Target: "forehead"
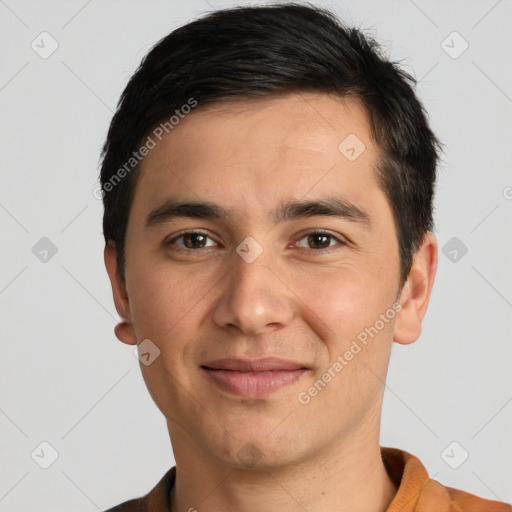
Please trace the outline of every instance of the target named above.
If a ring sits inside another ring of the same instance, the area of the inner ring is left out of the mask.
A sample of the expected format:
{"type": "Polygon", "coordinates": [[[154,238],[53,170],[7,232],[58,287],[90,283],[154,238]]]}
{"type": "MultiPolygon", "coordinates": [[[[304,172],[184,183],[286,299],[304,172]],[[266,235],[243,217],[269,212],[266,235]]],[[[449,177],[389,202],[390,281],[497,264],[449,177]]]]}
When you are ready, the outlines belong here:
{"type": "Polygon", "coordinates": [[[149,202],[153,206],[171,196],[189,199],[213,200],[230,208],[263,213],[285,199],[312,198],[335,192],[349,197],[355,203],[367,203],[373,195],[380,193],[374,171],[378,150],[373,140],[366,111],[358,100],[320,94],[299,93],[258,100],[230,100],[202,108],[200,104],[193,113],[186,116],[163,137],[142,161],[134,201],[139,205],[149,202]]]}

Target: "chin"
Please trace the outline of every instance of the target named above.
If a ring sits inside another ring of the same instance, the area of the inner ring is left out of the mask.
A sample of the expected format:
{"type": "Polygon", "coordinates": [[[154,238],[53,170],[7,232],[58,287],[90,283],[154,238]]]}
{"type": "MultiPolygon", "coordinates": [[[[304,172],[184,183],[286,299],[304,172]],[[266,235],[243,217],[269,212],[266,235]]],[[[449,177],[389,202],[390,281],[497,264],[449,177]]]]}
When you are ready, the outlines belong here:
{"type": "Polygon", "coordinates": [[[268,471],[282,469],[298,463],[301,458],[296,442],[287,442],[281,439],[269,438],[266,432],[259,436],[242,436],[235,438],[225,439],[226,445],[223,447],[218,444],[213,443],[210,448],[212,454],[220,462],[225,465],[234,469],[241,470],[268,471]]]}

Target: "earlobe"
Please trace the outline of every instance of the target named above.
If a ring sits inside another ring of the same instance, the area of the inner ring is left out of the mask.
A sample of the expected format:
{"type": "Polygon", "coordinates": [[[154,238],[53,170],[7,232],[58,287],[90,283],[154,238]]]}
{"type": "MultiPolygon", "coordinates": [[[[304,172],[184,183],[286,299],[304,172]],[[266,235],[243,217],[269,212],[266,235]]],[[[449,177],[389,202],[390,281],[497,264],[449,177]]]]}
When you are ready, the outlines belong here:
{"type": "Polygon", "coordinates": [[[124,343],[131,345],[136,345],[137,341],[134,329],[131,321],[130,306],[129,299],[125,285],[122,281],[118,270],[117,259],[117,254],[114,242],[110,242],[105,246],[104,253],[104,259],[106,268],[111,284],[115,306],[118,313],[122,320],[115,328],[114,331],[117,338],[124,343]]]}
{"type": "Polygon", "coordinates": [[[406,282],[402,289],[400,300],[402,307],[396,318],[393,341],[402,344],[408,344],[412,343],[418,339],[421,333],[422,323],[427,310],[435,277],[438,260],[438,248],[437,241],[433,233],[430,232],[425,235],[422,245],[415,254],[413,263],[406,282]]]}
{"type": "Polygon", "coordinates": [[[136,345],[137,342],[134,330],[132,324],[124,321],[118,323],[114,329],[115,334],[118,339],[124,343],[131,345],[136,345]]]}

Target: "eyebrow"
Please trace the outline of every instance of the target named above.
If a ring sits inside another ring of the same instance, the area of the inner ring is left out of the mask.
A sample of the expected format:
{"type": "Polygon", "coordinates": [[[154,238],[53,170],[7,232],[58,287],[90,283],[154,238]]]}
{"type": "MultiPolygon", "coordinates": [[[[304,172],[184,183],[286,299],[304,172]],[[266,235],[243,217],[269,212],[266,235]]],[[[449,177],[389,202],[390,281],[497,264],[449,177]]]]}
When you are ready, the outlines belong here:
{"type": "MultiPolygon", "coordinates": [[[[286,221],[291,220],[316,216],[324,216],[341,218],[358,223],[371,230],[371,222],[368,214],[346,199],[339,197],[327,197],[319,200],[298,200],[280,204],[269,216],[270,220],[276,224],[286,221]]],[[[173,199],[167,199],[164,203],[152,211],[146,219],[146,228],[155,227],[176,218],[195,218],[209,220],[218,220],[232,216],[232,210],[223,207],[215,203],[194,201],[181,201],[173,199]]]]}

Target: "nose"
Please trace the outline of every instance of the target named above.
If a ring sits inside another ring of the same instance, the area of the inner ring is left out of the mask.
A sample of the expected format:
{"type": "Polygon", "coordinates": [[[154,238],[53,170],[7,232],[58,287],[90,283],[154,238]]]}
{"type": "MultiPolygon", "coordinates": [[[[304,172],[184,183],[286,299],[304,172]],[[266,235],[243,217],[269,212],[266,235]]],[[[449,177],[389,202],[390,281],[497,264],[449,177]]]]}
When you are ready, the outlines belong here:
{"type": "Polygon", "coordinates": [[[291,292],[272,259],[263,252],[255,261],[249,263],[235,253],[232,269],[220,283],[223,288],[222,294],[215,306],[213,318],[217,325],[225,329],[232,329],[236,328],[248,336],[255,336],[279,329],[289,324],[293,318],[294,310],[291,292]]]}

